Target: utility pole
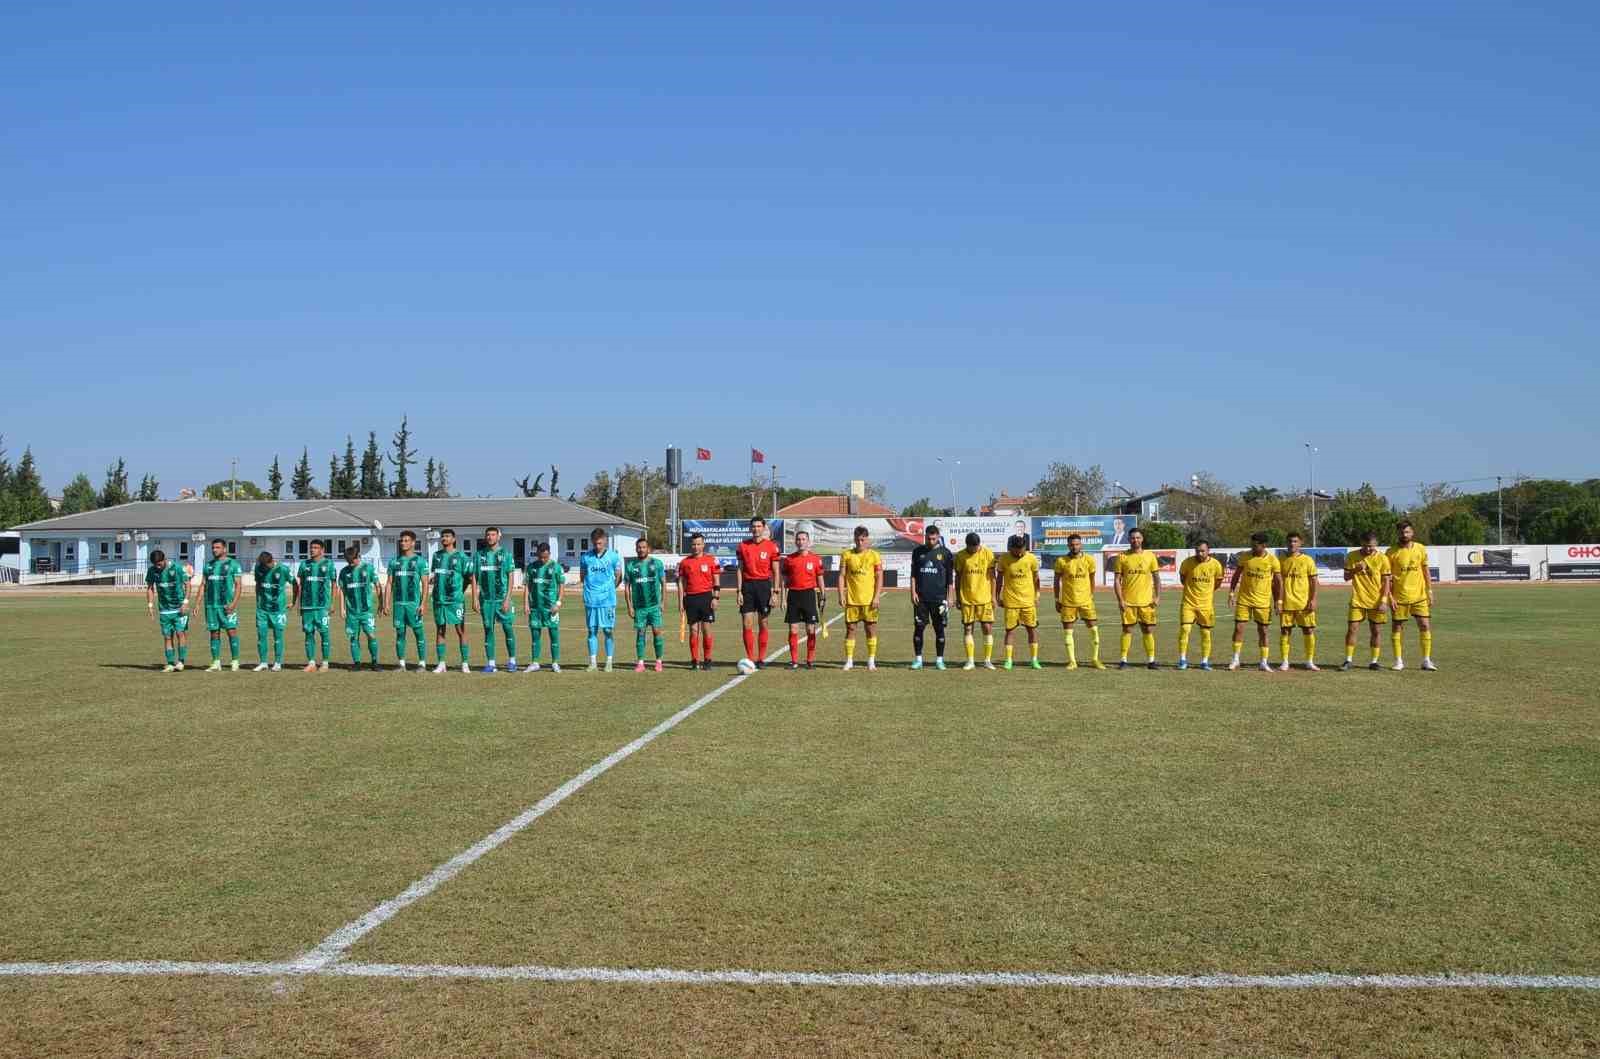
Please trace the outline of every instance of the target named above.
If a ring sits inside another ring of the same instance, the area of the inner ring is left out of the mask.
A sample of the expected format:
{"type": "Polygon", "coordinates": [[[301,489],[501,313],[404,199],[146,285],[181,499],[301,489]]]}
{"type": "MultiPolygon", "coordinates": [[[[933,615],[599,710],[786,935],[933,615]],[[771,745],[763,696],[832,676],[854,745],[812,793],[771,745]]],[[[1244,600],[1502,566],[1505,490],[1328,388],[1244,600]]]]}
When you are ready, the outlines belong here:
{"type": "Polygon", "coordinates": [[[1318,449],[1307,441],[1304,445],[1308,455],[1308,494],[1310,502],[1310,519],[1313,544],[1314,548],[1318,546],[1318,535],[1316,509],[1316,501],[1317,497],[1315,488],[1314,459],[1318,449]]]}
{"type": "Polygon", "coordinates": [[[1498,526],[1498,542],[1502,547],[1505,543],[1504,533],[1502,476],[1498,475],[1496,477],[1497,488],[1498,526]]]}
{"type": "Polygon", "coordinates": [[[231,458],[230,469],[230,499],[237,502],[237,457],[231,458]]]}
{"type": "Polygon", "coordinates": [[[771,503],[772,517],[775,521],[778,517],[779,503],[779,476],[777,464],[773,463],[771,472],[772,480],[771,486],[772,492],[771,503]]]}
{"type": "Polygon", "coordinates": [[[641,521],[645,528],[645,537],[649,535],[647,486],[648,482],[648,459],[642,464],[641,477],[641,521]]]}

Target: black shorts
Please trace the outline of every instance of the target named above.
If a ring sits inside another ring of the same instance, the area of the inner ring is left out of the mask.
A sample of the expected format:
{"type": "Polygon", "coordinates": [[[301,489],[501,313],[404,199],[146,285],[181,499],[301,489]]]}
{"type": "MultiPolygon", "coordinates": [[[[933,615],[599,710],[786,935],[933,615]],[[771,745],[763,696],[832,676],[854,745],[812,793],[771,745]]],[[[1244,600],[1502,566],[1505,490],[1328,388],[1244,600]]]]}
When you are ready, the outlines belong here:
{"type": "Polygon", "coordinates": [[[715,621],[715,609],[712,604],[714,593],[710,592],[690,594],[683,596],[682,604],[686,620],[690,624],[710,623],[715,621]]]}
{"type": "Polygon", "coordinates": [[[802,590],[790,590],[787,595],[785,622],[791,625],[800,624],[815,625],[819,622],[820,608],[820,597],[817,589],[804,589],[802,590]]]}
{"type": "Polygon", "coordinates": [[[745,581],[742,586],[739,609],[741,614],[754,613],[766,618],[772,608],[772,582],[768,581],[745,581]]]}
{"type": "Polygon", "coordinates": [[[919,602],[914,605],[914,624],[921,626],[931,623],[936,626],[943,626],[946,622],[948,610],[948,605],[943,601],[929,603],[919,602]]]}

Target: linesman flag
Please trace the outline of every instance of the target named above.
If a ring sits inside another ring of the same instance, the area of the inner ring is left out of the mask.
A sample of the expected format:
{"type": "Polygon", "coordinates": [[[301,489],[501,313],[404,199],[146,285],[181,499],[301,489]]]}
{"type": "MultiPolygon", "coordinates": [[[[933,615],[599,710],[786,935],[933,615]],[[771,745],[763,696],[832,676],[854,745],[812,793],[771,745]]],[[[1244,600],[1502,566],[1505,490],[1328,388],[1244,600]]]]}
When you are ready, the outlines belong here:
{"type": "Polygon", "coordinates": [[[765,454],[760,450],[752,447],[750,458],[752,464],[765,463],[765,454]]]}
{"type": "Polygon", "coordinates": [[[703,447],[697,447],[696,452],[696,457],[697,461],[710,461],[712,458],[711,450],[703,447]]]}

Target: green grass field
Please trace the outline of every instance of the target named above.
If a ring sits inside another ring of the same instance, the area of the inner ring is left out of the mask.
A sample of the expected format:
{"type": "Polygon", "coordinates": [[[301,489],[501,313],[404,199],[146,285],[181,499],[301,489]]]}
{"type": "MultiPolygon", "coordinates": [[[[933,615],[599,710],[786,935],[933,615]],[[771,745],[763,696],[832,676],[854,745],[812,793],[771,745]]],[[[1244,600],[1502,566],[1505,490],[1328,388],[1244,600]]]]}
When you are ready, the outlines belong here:
{"type": "MultiPolygon", "coordinates": [[[[349,963],[841,972],[1600,974],[1600,720],[1590,661],[1600,595],[1592,586],[1440,589],[1435,673],[1066,672],[1059,627],[1043,627],[1045,672],[910,672],[909,601],[892,594],[885,609],[881,672],[838,673],[842,629],[835,625],[818,672],[770,670],[740,683],[353,945],[349,963]]],[[[583,674],[581,628],[565,630],[566,673],[490,677],[383,672],[205,674],[205,633],[196,634],[187,673],[160,674],[160,643],[137,595],[43,596],[0,594],[0,962],[97,960],[288,961],[406,887],[593,764],[729,680],[733,671],[583,674]]],[[[1600,992],[1576,990],[930,988],[349,978],[276,974],[257,978],[0,976],[0,1055],[739,1054],[1594,1054],[1600,1050],[1600,992]]],[[[1167,594],[1158,652],[1175,659],[1175,594],[1167,594]]],[[[1342,661],[1342,621],[1323,627],[1319,662],[1342,661]]],[[[738,631],[719,628],[718,655],[734,658],[738,631]]],[[[1342,619],[1344,593],[1328,592],[1322,614],[1342,619]]],[[[245,604],[245,657],[254,664],[253,617],[245,604]]],[[[619,659],[633,660],[631,630],[619,639],[619,659]]],[[[286,662],[303,659],[295,630],[286,662]]]]}

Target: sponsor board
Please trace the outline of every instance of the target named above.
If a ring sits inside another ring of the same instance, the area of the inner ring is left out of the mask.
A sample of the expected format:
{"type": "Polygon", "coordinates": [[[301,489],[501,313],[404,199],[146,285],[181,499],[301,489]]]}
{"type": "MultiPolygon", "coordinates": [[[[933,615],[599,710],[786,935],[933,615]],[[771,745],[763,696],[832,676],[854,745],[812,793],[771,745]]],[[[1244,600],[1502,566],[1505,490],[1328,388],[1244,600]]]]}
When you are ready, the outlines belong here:
{"type": "Polygon", "coordinates": [[[1069,552],[1067,538],[1075,533],[1083,537],[1083,551],[1095,554],[1109,547],[1126,547],[1127,535],[1138,523],[1138,516],[1112,515],[1054,515],[1032,517],[1031,530],[1034,549],[1046,560],[1045,565],[1069,552]]]}
{"type": "MultiPolygon", "coordinates": [[[[739,543],[750,536],[748,519],[683,519],[682,524],[682,550],[685,555],[689,553],[689,537],[696,532],[704,535],[707,553],[716,556],[721,566],[726,567],[736,564],[736,550],[739,543]]],[[[768,523],[770,535],[782,548],[784,524],[784,519],[770,519],[768,523]]]]}
{"type": "Polygon", "coordinates": [[[984,517],[924,518],[797,518],[785,520],[783,541],[786,550],[793,550],[793,535],[803,530],[811,534],[813,550],[823,555],[838,555],[853,548],[853,531],[859,525],[869,531],[869,546],[883,553],[886,566],[908,569],[910,551],[924,543],[925,529],[930,525],[937,525],[942,532],[946,546],[954,550],[964,547],[965,534],[977,532],[982,543],[997,553],[1004,550],[1007,536],[1012,533],[1028,534],[1030,527],[1028,518],[984,517]]]}
{"type": "Polygon", "coordinates": [[[1473,546],[1457,548],[1455,579],[1459,582],[1482,581],[1527,581],[1532,579],[1531,555],[1526,547],[1485,547],[1473,546]]]}

